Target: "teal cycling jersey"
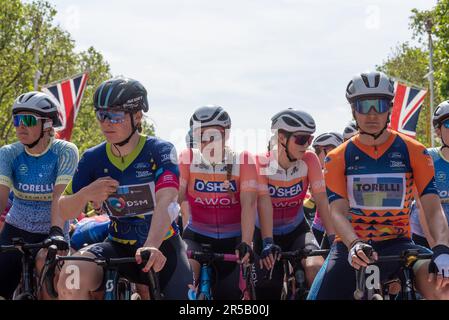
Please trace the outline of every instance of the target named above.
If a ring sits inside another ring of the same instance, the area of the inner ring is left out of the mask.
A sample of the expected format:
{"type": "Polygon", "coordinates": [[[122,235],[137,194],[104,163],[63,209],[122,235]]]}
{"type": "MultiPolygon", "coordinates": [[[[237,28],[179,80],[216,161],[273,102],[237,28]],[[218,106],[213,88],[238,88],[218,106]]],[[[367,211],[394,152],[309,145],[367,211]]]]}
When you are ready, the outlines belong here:
{"type": "MultiPolygon", "coordinates": [[[[444,158],[441,153],[440,148],[429,148],[428,151],[434,163],[435,171],[435,179],[438,192],[444,212],[448,221],[449,221],[449,161],[444,158]]],[[[416,205],[414,203],[411,215],[411,229],[412,233],[424,237],[425,235],[419,220],[419,213],[416,205]]]]}
{"type": "Polygon", "coordinates": [[[51,209],[54,187],[57,185],[65,185],[69,183],[76,169],[78,158],[78,149],[74,144],[63,140],[52,139],[47,149],[42,153],[38,155],[34,155],[27,152],[23,144],[19,142],[5,146],[0,149],[0,185],[4,185],[13,191],[14,195],[11,207],[6,217],[6,223],[10,224],[17,228],[33,233],[45,234],[48,233],[51,226],[51,209]]]}

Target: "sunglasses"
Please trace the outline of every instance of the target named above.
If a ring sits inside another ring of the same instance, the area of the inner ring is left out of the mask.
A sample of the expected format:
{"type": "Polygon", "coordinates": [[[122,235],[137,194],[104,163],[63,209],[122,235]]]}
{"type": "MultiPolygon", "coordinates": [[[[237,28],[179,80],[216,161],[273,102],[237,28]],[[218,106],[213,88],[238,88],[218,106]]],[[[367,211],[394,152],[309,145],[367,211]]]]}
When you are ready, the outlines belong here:
{"type": "Polygon", "coordinates": [[[446,127],[444,128],[449,128],[449,119],[445,120],[442,124],[442,126],[446,127]]]}
{"type": "Polygon", "coordinates": [[[310,144],[313,137],[310,135],[295,135],[291,137],[294,139],[294,143],[297,145],[301,145],[302,146],[308,144],[310,144]]]}
{"type": "Polygon", "coordinates": [[[367,100],[359,100],[355,102],[355,111],[356,111],[361,114],[368,114],[372,108],[377,113],[384,113],[388,111],[391,105],[391,104],[390,100],[384,99],[371,99],[367,100]]]}
{"type": "Polygon", "coordinates": [[[46,119],[48,118],[40,117],[36,116],[32,114],[15,114],[17,115],[13,115],[13,123],[14,127],[18,127],[22,124],[26,127],[33,127],[37,125],[39,119],[46,119]]]}
{"type": "Polygon", "coordinates": [[[96,118],[101,122],[105,122],[103,121],[108,120],[113,124],[123,123],[125,121],[126,113],[122,111],[115,111],[117,112],[102,110],[97,110],[96,113],[96,118]]]}

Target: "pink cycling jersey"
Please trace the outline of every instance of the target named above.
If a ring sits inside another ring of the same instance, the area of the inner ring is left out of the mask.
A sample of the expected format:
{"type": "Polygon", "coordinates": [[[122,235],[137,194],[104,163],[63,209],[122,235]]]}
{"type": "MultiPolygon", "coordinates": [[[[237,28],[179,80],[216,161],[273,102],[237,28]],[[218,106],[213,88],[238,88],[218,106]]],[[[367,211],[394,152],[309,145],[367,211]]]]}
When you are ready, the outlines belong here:
{"type": "Polygon", "coordinates": [[[225,182],[228,176],[227,172],[228,168],[225,163],[221,163],[214,165],[211,164],[203,157],[198,149],[187,149],[180,153],[179,169],[180,167],[180,181],[181,187],[187,187],[187,198],[190,208],[190,216],[188,228],[195,232],[205,236],[217,239],[236,237],[241,236],[241,209],[240,198],[241,192],[257,192],[257,176],[255,163],[253,158],[247,151],[233,156],[232,174],[229,180],[229,185],[234,195],[229,194],[225,182]]]}
{"type": "MultiPolygon", "coordinates": [[[[302,159],[294,163],[286,170],[280,166],[272,153],[257,156],[256,159],[258,173],[259,195],[270,195],[273,208],[273,233],[276,235],[281,235],[289,233],[295,229],[304,219],[303,201],[305,197],[310,183],[310,186],[313,193],[325,192],[325,186],[324,179],[319,160],[315,153],[307,150],[302,159]]],[[[260,228],[259,219],[256,224],[260,228]]]]}

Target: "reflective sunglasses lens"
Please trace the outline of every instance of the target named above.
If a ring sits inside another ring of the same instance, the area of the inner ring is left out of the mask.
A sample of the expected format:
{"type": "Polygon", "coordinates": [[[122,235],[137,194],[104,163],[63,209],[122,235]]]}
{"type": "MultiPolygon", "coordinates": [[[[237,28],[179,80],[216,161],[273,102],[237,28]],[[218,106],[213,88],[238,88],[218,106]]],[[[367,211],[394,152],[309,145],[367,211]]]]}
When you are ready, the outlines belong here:
{"type": "Polygon", "coordinates": [[[309,140],[311,136],[309,135],[296,135],[298,136],[294,136],[294,140],[297,145],[305,145],[309,140]]]}
{"type": "Polygon", "coordinates": [[[391,103],[387,100],[383,99],[374,99],[370,100],[360,100],[356,102],[356,104],[355,108],[358,113],[364,114],[368,114],[372,108],[377,113],[383,113],[388,111],[390,104],[391,103]]]}
{"type": "Polygon", "coordinates": [[[36,116],[32,115],[27,115],[21,114],[19,115],[14,115],[13,118],[13,123],[15,127],[19,127],[21,124],[21,123],[26,127],[32,127],[36,125],[38,120],[36,116]]]}

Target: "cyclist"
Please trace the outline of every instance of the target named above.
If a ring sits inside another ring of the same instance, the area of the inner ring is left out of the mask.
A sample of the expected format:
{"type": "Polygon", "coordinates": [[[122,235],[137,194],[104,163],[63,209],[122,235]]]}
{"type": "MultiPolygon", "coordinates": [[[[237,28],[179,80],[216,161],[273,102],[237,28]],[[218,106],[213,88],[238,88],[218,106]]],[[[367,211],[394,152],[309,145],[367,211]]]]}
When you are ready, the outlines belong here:
{"type": "Polygon", "coordinates": [[[345,128],[343,134],[344,142],[348,140],[358,133],[358,130],[356,122],[353,120],[349,122],[345,128]]]}
{"type": "MultiPolygon", "coordinates": [[[[449,100],[441,103],[435,110],[432,121],[437,135],[443,144],[440,148],[430,148],[428,151],[433,161],[435,169],[435,179],[441,202],[447,221],[449,216],[449,147],[446,142],[449,142],[449,100]]],[[[422,211],[422,207],[418,199],[413,207],[411,217],[411,231],[414,242],[421,245],[429,248],[434,246],[435,243],[430,234],[425,219],[423,219],[422,211]]]]}
{"type": "MultiPolygon", "coordinates": [[[[180,203],[187,201],[189,206],[182,206],[182,210],[188,210],[182,217],[189,217],[189,221],[184,230],[183,237],[190,251],[202,251],[202,244],[210,245],[210,249],[216,253],[237,253],[241,263],[245,264],[252,261],[252,242],[254,229],[257,195],[257,180],[255,163],[251,155],[247,152],[238,153],[231,150],[226,144],[230,134],[231,120],[228,114],[222,107],[214,105],[207,105],[196,110],[190,120],[194,141],[200,149],[185,149],[180,156],[180,170],[181,174],[179,199],[180,203]]],[[[218,300],[229,299],[238,299],[242,296],[239,287],[239,266],[230,262],[223,262],[215,265],[217,281],[213,287],[213,297],[218,300]]],[[[197,284],[199,278],[200,266],[196,260],[190,260],[197,284]]]]}
{"type": "MultiPolygon", "coordinates": [[[[95,258],[117,258],[135,256],[137,264],[122,265],[118,273],[133,282],[148,284],[147,272],[152,268],[155,272],[159,272],[161,290],[167,299],[186,299],[188,286],[191,275],[184,244],[179,235],[173,212],[177,210],[176,198],[178,191],[178,167],[176,163],[176,153],[173,145],[155,137],[147,137],[140,134],[143,112],[148,111],[147,91],[140,82],[128,78],[118,77],[103,82],[97,89],[94,96],[95,113],[106,141],[86,151],[81,159],[75,174],[59,202],[61,215],[66,219],[72,219],[78,216],[90,201],[96,209],[102,208],[110,216],[111,222],[109,226],[108,239],[104,242],[87,246],[74,255],[95,258]],[[142,264],[141,254],[143,250],[152,252],[148,264],[142,264]]],[[[72,261],[64,264],[58,284],[59,298],[64,299],[89,299],[92,292],[100,290],[104,287],[104,270],[95,264],[88,262],[72,261]],[[81,277],[77,286],[65,286],[74,265],[78,268],[81,277]]]]}
{"type": "MultiPolygon", "coordinates": [[[[333,221],[338,235],[335,244],[314,283],[309,294],[309,299],[352,299],[355,288],[355,275],[354,268],[366,267],[371,260],[376,260],[379,255],[398,255],[406,249],[416,249],[423,253],[429,253],[428,249],[414,244],[410,238],[409,217],[411,203],[413,199],[412,188],[415,184],[425,212],[430,231],[437,245],[433,249],[433,257],[431,261],[418,261],[414,266],[415,284],[419,292],[427,299],[439,299],[448,297],[447,279],[449,267],[449,230],[443,215],[435,184],[433,163],[424,146],[410,138],[387,128],[394,95],[394,82],[381,72],[372,72],[356,75],[347,86],[346,94],[360,133],[330,152],[325,161],[325,178],[333,221]],[[370,249],[375,252],[369,257],[370,249]]],[[[380,279],[386,279],[395,274],[399,267],[399,262],[380,263],[380,279]]]]}
{"type": "MultiPolygon", "coordinates": [[[[334,132],[328,132],[320,135],[314,140],[312,146],[314,149],[316,154],[320,160],[321,168],[324,169],[324,160],[328,153],[343,143],[343,137],[341,134],[334,132]]],[[[312,230],[318,243],[321,244],[322,249],[329,248],[334,241],[333,237],[329,238],[322,222],[320,215],[318,211],[316,211],[313,222],[312,226],[312,230]]],[[[309,201],[313,201],[313,198],[309,198],[309,201]]]]}
{"type": "MultiPolygon", "coordinates": [[[[303,202],[309,186],[330,236],[334,234],[329,212],[329,206],[327,198],[323,175],[318,157],[311,151],[307,150],[313,139],[312,135],[315,131],[315,123],[313,119],[308,113],[293,109],[286,109],[274,115],[271,120],[271,128],[275,133],[276,138],[271,140],[270,151],[266,154],[257,156],[259,181],[258,216],[255,235],[255,250],[261,257],[260,266],[264,268],[258,271],[258,297],[278,299],[280,295],[280,287],[273,288],[282,284],[276,276],[282,276],[282,264],[275,264],[275,257],[279,250],[286,251],[291,251],[304,248],[313,250],[320,249],[304,216],[303,202]],[[272,281],[265,282],[267,273],[274,268],[272,281]],[[274,289],[266,290],[268,285],[274,289]]],[[[310,285],[323,262],[323,257],[309,257],[302,261],[308,285],[310,285]]]]}
{"type": "MultiPolygon", "coordinates": [[[[21,238],[28,243],[38,243],[49,237],[53,239],[60,250],[68,249],[68,224],[58,216],[57,207],[58,200],[75,171],[78,160],[78,148],[72,143],[54,138],[54,127],[61,126],[57,104],[49,95],[39,92],[29,92],[19,96],[15,101],[12,108],[12,118],[18,142],[0,148],[0,212],[4,212],[11,189],[14,194],[12,205],[7,215],[4,227],[0,234],[0,245],[10,245],[13,238],[21,238]]],[[[14,291],[19,283],[21,274],[21,253],[17,252],[0,253],[0,296],[11,298],[14,291]]]]}

